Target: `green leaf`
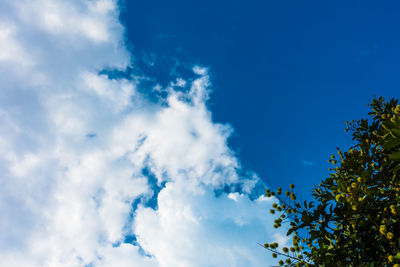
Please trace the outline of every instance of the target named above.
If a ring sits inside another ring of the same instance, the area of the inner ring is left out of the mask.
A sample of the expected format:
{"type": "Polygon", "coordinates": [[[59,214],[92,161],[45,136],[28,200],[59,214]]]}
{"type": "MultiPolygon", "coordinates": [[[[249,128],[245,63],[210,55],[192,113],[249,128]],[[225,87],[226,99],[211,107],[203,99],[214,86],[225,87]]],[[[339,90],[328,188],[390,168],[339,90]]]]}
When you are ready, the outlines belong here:
{"type": "Polygon", "coordinates": [[[393,152],[389,155],[389,159],[393,160],[394,161],[400,161],[400,152],[393,152]]]}
{"type": "Polygon", "coordinates": [[[310,241],[312,241],[317,238],[319,237],[320,233],[317,231],[313,230],[311,231],[310,232],[310,236],[311,234],[310,241]]]}
{"type": "Polygon", "coordinates": [[[290,228],[287,232],[287,236],[288,236],[293,232],[296,230],[294,228],[290,228]]]}
{"type": "Polygon", "coordinates": [[[391,129],[391,131],[396,137],[400,138],[400,129],[396,128],[397,129],[391,129]]]}
{"type": "Polygon", "coordinates": [[[306,224],[312,223],[311,222],[313,218],[314,217],[309,216],[309,214],[305,211],[303,211],[301,221],[305,223],[306,224]]]}
{"type": "Polygon", "coordinates": [[[390,140],[383,145],[383,148],[387,150],[391,149],[392,148],[400,145],[400,139],[393,139],[391,140],[390,140]]]}
{"type": "Polygon", "coordinates": [[[292,227],[288,230],[287,235],[288,236],[293,232],[298,230],[299,229],[301,225],[299,226],[292,227]]]}
{"type": "Polygon", "coordinates": [[[389,121],[385,121],[382,123],[382,127],[389,131],[394,128],[396,128],[396,125],[393,123],[389,121]]]}

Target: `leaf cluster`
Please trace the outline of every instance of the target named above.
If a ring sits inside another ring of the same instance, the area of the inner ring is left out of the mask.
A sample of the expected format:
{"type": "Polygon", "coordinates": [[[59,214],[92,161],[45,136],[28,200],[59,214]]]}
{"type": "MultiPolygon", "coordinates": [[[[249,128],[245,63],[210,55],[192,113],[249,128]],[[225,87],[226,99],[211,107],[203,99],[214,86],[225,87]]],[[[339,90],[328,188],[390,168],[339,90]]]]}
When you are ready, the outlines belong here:
{"type": "Polygon", "coordinates": [[[273,206],[271,213],[280,215],[275,221],[274,227],[279,228],[285,223],[291,225],[286,235],[293,236],[292,246],[278,251],[277,246],[272,248],[267,242],[264,247],[272,251],[273,255],[289,259],[290,261],[279,260],[280,265],[291,266],[393,266],[400,267],[400,144],[400,107],[397,100],[393,99],[387,102],[381,97],[369,103],[371,110],[369,119],[347,122],[346,132],[350,131],[354,144],[349,150],[344,152],[337,148],[337,155],[332,155],[328,161],[332,164],[329,176],[313,189],[313,195],[314,201],[307,203],[298,201],[294,192],[294,185],[290,185],[290,190],[282,194],[282,188],[274,191],[267,189],[266,194],[269,198],[274,196],[277,201],[273,206]]]}

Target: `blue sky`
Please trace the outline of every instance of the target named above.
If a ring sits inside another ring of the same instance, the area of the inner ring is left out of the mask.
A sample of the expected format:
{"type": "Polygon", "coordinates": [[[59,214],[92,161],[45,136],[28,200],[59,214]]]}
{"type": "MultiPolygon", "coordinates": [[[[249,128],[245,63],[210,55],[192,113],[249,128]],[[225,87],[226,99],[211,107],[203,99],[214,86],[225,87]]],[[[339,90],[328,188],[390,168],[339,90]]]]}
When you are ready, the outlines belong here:
{"type": "Polygon", "coordinates": [[[348,147],[352,141],[344,133],[344,120],[363,117],[367,111],[366,105],[374,94],[389,97],[398,97],[399,41],[395,1],[381,4],[362,2],[320,2],[226,1],[194,3],[187,1],[49,0],[2,0],[0,4],[0,177],[0,266],[142,267],[267,266],[277,263],[258,243],[278,241],[282,246],[288,242],[284,229],[278,231],[272,227],[274,218],[268,215],[273,201],[260,194],[266,186],[277,187],[295,183],[302,198],[308,197],[312,185],[328,174],[327,159],[337,146],[348,147]]]}
{"type": "Polygon", "coordinates": [[[204,1],[195,4],[187,1],[150,1],[126,1],[124,12],[121,19],[127,28],[127,39],[132,44],[134,53],[140,59],[143,54],[151,58],[154,65],[150,66],[143,62],[138,63],[147,66],[146,70],[167,80],[171,77],[170,70],[178,61],[181,66],[197,63],[209,67],[213,85],[213,93],[208,105],[212,111],[214,120],[231,124],[236,131],[229,141],[245,166],[256,171],[271,187],[284,186],[294,181],[305,198],[314,183],[327,176],[327,160],[337,146],[344,147],[351,145],[351,138],[344,134],[345,120],[357,119],[366,116],[367,109],[366,105],[374,95],[391,98],[399,96],[400,80],[398,73],[400,66],[400,39],[398,35],[399,21],[397,11],[400,5],[397,1],[387,1],[380,3],[373,1],[245,1],[204,1]]]}

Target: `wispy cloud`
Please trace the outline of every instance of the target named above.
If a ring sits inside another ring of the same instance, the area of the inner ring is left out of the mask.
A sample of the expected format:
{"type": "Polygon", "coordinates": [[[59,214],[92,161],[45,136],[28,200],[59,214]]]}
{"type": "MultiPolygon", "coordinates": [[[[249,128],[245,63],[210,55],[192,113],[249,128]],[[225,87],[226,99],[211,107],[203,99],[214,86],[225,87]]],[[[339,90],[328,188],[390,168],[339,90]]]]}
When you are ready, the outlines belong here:
{"type": "Polygon", "coordinates": [[[3,43],[7,56],[0,57],[1,78],[0,123],[0,213],[3,218],[0,223],[0,266],[145,266],[263,266],[272,260],[269,254],[256,244],[267,240],[285,242],[285,235],[276,234],[271,219],[266,214],[272,202],[262,197],[254,198],[248,197],[260,180],[253,173],[243,177],[239,161],[226,144],[232,129],[229,125],[214,123],[206,105],[210,84],[207,68],[197,67],[193,68],[193,80],[180,78],[163,90],[169,94],[157,104],[151,101],[137,89],[139,79],[113,78],[101,73],[102,68],[124,71],[132,61],[123,43],[123,28],[118,21],[118,4],[113,0],[77,1],[38,0],[34,1],[3,1],[0,5],[0,14],[8,20],[0,30],[0,37],[7,41],[3,43]],[[179,86],[186,90],[175,91],[174,86],[179,86]]]}
{"type": "Polygon", "coordinates": [[[314,161],[302,160],[302,163],[307,166],[311,166],[315,165],[315,162],[314,161]]]}

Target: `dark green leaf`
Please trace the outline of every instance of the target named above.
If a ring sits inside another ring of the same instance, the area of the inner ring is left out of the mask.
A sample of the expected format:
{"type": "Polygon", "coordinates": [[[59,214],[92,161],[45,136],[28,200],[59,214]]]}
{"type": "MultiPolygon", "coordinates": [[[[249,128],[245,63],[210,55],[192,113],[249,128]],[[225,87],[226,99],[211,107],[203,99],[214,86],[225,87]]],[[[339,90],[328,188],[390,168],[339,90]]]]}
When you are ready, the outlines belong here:
{"type": "Polygon", "coordinates": [[[389,157],[390,159],[396,161],[400,161],[400,152],[392,152],[389,157]]]}
{"type": "Polygon", "coordinates": [[[391,149],[392,148],[400,145],[400,139],[393,139],[391,140],[390,140],[383,145],[383,148],[387,150],[391,149]]]}

